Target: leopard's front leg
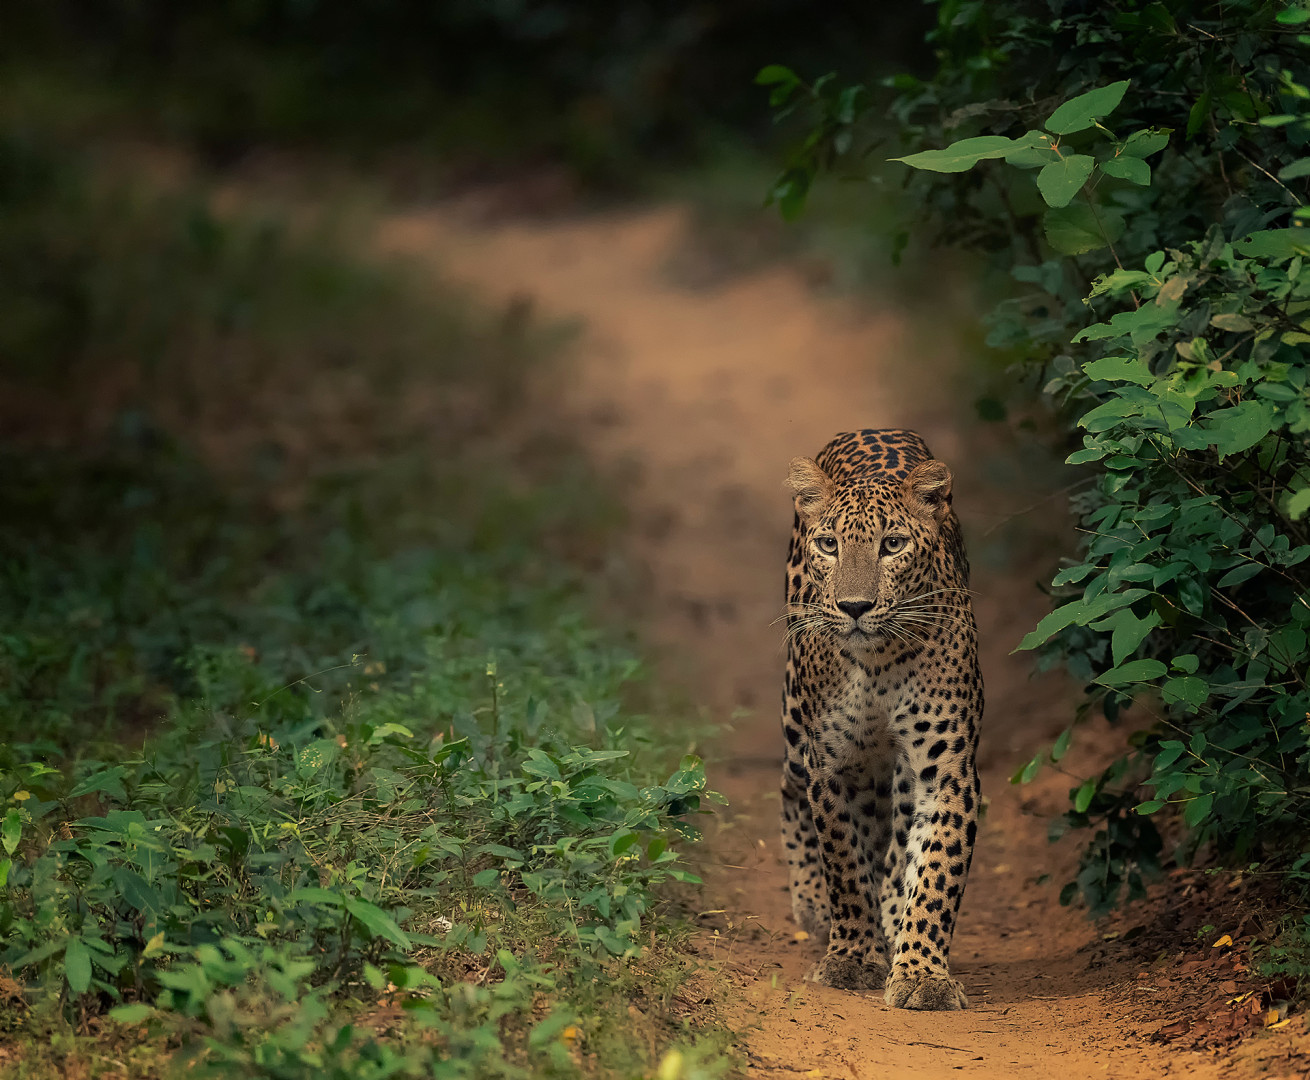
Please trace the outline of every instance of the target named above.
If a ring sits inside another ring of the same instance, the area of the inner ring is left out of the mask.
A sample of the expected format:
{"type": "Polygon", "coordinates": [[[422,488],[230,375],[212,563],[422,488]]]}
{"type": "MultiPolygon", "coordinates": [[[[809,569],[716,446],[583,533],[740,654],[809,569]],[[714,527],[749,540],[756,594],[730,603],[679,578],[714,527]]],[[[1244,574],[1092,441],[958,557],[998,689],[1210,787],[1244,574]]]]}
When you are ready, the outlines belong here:
{"type": "Polygon", "coordinates": [[[808,977],[817,983],[843,989],[882,989],[888,972],[888,949],[882,930],[877,899],[890,827],[890,761],[880,761],[876,748],[867,748],[859,765],[845,765],[829,759],[820,745],[810,756],[809,801],[824,868],[831,922],[826,953],[808,977]]]}
{"type": "Polygon", "coordinates": [[[905,901],[898,920],[899,932],[892,946],[891,971],[885,987],[885,1001],[894,1007],[931,1010],[954,1010],[968,1007],[963,987],[949,972],[949,952],[976,838],[979,797],[974,738],[957,730],[926,744],[908,757],[917,779],[914,820],[906,844],[901,893],[905,901]]]}

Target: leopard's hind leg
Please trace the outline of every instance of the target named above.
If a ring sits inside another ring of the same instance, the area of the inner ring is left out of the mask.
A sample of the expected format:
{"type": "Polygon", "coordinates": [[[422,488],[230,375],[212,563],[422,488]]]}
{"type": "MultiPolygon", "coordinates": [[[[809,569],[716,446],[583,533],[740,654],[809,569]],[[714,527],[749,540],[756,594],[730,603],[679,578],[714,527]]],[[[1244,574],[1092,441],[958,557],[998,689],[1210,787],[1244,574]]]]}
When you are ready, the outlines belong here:
{"type": "Polygon", "coordinates": [[[829,935],[830,918],[827,887],[807,791],[808,784],[806,767],[799,747],[804,737],[798,728],[794,728],[799,737],[794,741],[789,729],[787,736],[787,750],[782,771],[781,794],[781,839],[787,861],[793,917],[798,926],[823,944],[829,935]]]}

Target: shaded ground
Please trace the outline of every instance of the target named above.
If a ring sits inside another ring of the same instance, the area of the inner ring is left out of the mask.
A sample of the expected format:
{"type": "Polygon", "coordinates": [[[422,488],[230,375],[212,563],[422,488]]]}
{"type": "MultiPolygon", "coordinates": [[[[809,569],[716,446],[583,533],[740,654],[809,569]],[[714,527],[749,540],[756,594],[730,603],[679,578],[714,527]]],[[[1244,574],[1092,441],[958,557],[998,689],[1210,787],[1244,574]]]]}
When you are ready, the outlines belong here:
{"type": "MultiPolygon", "coordinates": [[[[1064,542],[1049,473],[994,433],[961,424],[963,387],[950,352],[896,315],[816,296],[794,271],[779,265],[711,285],[687,286],[688,219],[676,208],[549,223],[486,223],[470,204],[394,217],[383,231],[384,249],[442,261],[439,268],[520,312],[534,306],[550,317],[578,317],[584,324],[570,423],[621,485],[632,515],[624,549],[612,552],[611,578],[624,583],[624,606],[646,630],[668,676],[720,718],[735,715],[717,784],[732,800],[709,866],[715,911],[705,914],[704,953],[718,972],[725,1020],[741,1034],[752,1076],[873,1078],[889,1070],[911,1077],[1096,1077],[1302,1075],[1301,1022],[1246,1043],[1236,1059],[1185,1050],[1174,1038],[1190,977],[1204,980],[1211,1011],[1235,1012],[1242,971],[1217,968],[1207,942],[1168,929],[1156,965],[1110,930],[1058,905],[1057,893],[1074,860],[1073,845],[1048,846],[1045,821],[1061,809],[1071,778],[1050,771],[1027,788],[1009,786],[1008,773],[1066,725],[1071,691],[1056,678],[1028,679],[1029,660],[1007,653],[1046,608],[1037,589],[1064,542]],[[880,426],[916,427],[955,472],[957,505],[971,546],[988,702],[981,755],[988,809],[951,959],[973,1003],[964,1014],[920,1014],[887,1009],[878,996],[831,990],[802,981],[818,944],[796,939],[776,836],[780,651],[781,566],[791,512],[781,482],[792,455],[815,453],[836,431],[880,426]],[[1189,948],[1210,966],[1187,969],[1189,948]]],[[[1098,732],[1084,729],[1064,764],[1073,775],[1093,767],[1098,732]]],[[[1165,910],[1159,904],[1134,916],[1149,925],[1165,910]]]]}

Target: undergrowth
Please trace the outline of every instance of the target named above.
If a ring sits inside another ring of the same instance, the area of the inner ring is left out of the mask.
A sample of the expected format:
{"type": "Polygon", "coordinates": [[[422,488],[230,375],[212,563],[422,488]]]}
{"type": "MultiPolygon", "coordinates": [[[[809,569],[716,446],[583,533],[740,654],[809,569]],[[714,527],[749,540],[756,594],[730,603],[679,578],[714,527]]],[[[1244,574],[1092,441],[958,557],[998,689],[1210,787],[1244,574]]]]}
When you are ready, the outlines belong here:
{"type": "Polygon", "coordinates": [[[104,191],[77,162],[12,139],[0,204],[0,259],[27,268],[26,287],[0,297],[0,320],[12,342],[0,375],[8,399],[28,405],[1,451],[0,532],[0,992],[6,999],[0,1065],[6,1075],[200,1075],[308,1077],[635,1075],[716,1075],[725,1067],[718,1034],[691,1027],[677,998],[689,962],[667,886],[692,881],[678,855],[710,793],[686,732],[632,712],[636,660],[588,620],[578,567],[602,542],[613,511],[564,443],[531,425],[517,398],[523,374],[546,359],[549,336],[514,319],[463,314],[459,297],[418,295],[410,280],[248,210],[219,212],[205,192],[104,191]]]}

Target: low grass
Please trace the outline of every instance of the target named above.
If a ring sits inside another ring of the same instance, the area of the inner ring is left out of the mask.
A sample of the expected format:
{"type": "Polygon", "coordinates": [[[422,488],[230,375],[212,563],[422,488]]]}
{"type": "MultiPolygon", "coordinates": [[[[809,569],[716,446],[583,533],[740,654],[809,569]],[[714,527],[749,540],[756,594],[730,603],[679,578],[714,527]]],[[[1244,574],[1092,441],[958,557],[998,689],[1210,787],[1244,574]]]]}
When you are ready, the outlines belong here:
{"type": "Polygon", "coordinates": [[[631,711],[635,657],[590,618],[583,583],[616,512],[574,451],[524,402],[524,381],[561,359],[556,336],[511,314],[480,314],[452,290],[349,254],[343,237],[247,208],[220,210],[212,191],[96,182],[89,164],[10,132],[0,137],[0,259],[18,286],[1,294],[0,451],[0,915],[0,1074],[13,1077],[214,1075],[250,1077],[717,1076],[727,1067],[724,1033],[696,1026],[678,995],[691,962],[669,890],[691,880],[679,857],[710,794],[687,729],[631,711]]]}

